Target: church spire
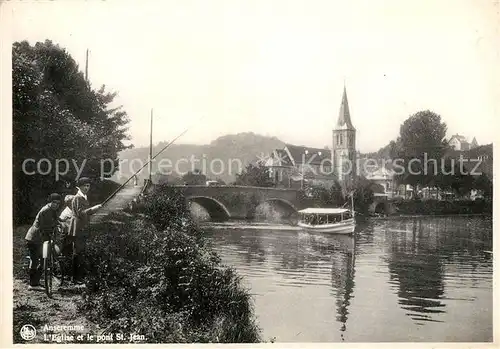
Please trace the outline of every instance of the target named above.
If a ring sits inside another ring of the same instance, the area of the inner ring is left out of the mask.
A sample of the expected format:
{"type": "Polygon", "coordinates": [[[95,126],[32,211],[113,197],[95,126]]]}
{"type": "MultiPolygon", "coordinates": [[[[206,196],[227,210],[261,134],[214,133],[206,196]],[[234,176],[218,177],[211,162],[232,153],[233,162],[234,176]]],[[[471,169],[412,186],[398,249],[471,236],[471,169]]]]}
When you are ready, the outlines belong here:
{"type": "Polygon", "coordinates": [[[351,121],[349,108],[346,89],[345,84],[345,79],[344,82],[344,87],[342,100],[339,113],[339,116],[336,127],[338,129],[343,129],[356,130],[353,126],[351,121]]]}

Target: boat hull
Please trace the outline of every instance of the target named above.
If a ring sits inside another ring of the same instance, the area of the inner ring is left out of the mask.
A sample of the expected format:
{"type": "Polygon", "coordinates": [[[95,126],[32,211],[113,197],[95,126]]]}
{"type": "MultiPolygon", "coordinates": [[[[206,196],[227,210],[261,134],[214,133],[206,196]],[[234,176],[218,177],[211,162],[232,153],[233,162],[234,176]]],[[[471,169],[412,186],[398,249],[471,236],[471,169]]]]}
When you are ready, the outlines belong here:
{"type": "Polygon", "coordinates": [[[328,224],[316,225],[311,225],[301,222],[298,223],[298,226],[305,230],[309,232],[319,232],[323,233],[342,234],[352,234],[355,229],[355,223],[354,219],[349,219],[339,223],[328,224]]]}

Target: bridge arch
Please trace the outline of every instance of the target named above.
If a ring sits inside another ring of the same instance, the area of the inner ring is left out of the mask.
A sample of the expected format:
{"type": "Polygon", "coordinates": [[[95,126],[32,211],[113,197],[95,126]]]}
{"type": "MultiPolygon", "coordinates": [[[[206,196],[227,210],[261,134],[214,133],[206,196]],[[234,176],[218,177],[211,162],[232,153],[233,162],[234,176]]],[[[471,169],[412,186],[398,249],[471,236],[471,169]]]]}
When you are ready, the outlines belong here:
{"type": "Polygon", "coordinates": [[[207,211],[210,216],[211,220],[216,221],[224,221],[230,219],[231,215],[228,209],[218,200],[211,197],[203,196],[191,196],[186,198],[188,202],[194,202],[198,204],[203,207],[207,211]]]}
{"type": "Polygon", "coordinates": [[[292,212],[298,212],[298,210],[290,201],[280,198],[268,198],[263,201],[266,203],[275,203],[279,205],[281,207],[287,209],[292,212]]]}
{"type": "Polygon", "coordinates": [[[259,202],[255,207],[251,207],[247,213],[247,217],[252,218],[257,217],[255,218],[263,219],[280,220],[284,218],[287,219],[291,217],[292,215],[297,213],[297,208],[289,201],[285,199],[279,198],[266,198],[259,202]]]}

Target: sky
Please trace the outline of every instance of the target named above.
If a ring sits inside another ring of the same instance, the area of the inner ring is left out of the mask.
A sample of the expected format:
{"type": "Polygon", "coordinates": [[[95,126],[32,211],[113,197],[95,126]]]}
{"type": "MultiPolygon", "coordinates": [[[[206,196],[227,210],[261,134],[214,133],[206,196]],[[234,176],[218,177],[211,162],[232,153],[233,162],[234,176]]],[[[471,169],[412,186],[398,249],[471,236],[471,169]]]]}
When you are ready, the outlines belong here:
{"type": "Polygon", "coordinates": [[[498,44],[500,29],[500,6],[497,1],[451,0],[366,1],[226,0],[184,0],[180,1],[69,1],[6,2],[12,14],[12,40],[34,42],[49,39],[65,48],[84,70],[86,49],[89,49],[89,79],[95,89],[105,84],[109,90],[118,92],[117,101],[129,115],[131,141],[136,147],[149,144],[149,119],[152,108],[154,115],[153,143],[171,140],[186,128],[192,127],[177,143],[207,144],[221,135],[248,132],[277,137],[287,143],[317,147],[332,145],[332,131],[338,116],[345,81],[352,121],[357,131],[357,149],[363,152],[375,151],[397,137],[401,123],[415,112],[428,109],[440,114],[448,126],[448,136],[457,133],[484,144],[492,142],[496,133],[495,118],[500,109],[500,62],[498,44]]]}

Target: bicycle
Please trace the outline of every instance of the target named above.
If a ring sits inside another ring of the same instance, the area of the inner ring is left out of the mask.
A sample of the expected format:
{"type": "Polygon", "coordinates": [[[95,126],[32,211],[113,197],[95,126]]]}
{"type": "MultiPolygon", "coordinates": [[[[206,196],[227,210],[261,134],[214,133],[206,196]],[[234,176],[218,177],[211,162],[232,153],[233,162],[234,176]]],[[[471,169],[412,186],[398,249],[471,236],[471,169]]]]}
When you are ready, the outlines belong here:
{"type": "Polygon", "coordinates": [[[43,243],[43,251],[42,255],[43,263],[44,285],[45,290],[48,297],[52,299],[53,287],[53,280],[55,279],[61,287],[64,283],[64,275],[62,261],[63,257],[59,248],[56,244],[54,240],[55,233],[58,229],[57,227],[49,237],[49,239],[43,243]]]}

